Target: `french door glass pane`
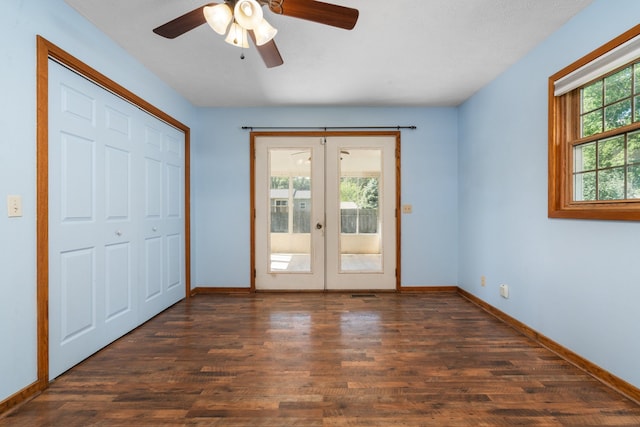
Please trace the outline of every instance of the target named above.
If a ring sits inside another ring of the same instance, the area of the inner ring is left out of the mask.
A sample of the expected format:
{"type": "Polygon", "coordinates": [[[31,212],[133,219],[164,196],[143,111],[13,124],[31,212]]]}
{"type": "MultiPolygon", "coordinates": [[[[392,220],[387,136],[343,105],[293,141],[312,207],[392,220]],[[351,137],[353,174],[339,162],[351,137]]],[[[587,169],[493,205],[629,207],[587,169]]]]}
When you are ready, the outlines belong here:
{"type": "Polygon", "coordinates": [[[382,221],[380,207],[383,195],[381,185],[382,179],[382,150],[376,149],[345,148],[340,150],[340,264],[339,271],[344,272],[382,272],[382,240],[381,225],[382,221]]]}
{"type": "Polygon", "coordinates": [[[269,149],[270,190],[270,203],[271,209],[269,219],[269,249],[270,263],[269,272],[277,273],[288,272],[303,272],[307,273],[311,271],[310,259],[311,247],[310,222],[311,208],[311,151],[296,149],[269,149]]]}

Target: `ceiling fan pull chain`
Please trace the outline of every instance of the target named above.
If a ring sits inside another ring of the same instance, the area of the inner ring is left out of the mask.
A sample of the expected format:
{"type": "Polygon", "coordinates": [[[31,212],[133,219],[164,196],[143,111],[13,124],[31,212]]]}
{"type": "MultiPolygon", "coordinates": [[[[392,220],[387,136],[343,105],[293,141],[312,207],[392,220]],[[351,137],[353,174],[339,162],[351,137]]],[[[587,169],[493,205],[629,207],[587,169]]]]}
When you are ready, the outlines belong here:
{"type": "Polygon", "coordinates": [[[247,33],[245,32],[242,33],[243,43],[242,42],[240,46],[241,46],[241,52],[240,59],[242,60],[246,59],[245,58],[244,49],[245,51],[244,44],[245,40],[244,39],[244,35],[247,33]]]}

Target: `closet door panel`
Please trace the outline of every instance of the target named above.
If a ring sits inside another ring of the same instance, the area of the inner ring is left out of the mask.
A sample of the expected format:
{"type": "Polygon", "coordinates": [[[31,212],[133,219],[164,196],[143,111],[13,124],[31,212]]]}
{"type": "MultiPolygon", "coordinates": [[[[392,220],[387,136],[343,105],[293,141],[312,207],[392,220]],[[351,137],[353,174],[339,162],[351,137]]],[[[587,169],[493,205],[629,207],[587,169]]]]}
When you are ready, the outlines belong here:
{"type": "Polygon", "coordinates": [[[49,61],[49,364],[52,379],[185,296],[184,275],[184,134],[54,61],[49,61]]]}

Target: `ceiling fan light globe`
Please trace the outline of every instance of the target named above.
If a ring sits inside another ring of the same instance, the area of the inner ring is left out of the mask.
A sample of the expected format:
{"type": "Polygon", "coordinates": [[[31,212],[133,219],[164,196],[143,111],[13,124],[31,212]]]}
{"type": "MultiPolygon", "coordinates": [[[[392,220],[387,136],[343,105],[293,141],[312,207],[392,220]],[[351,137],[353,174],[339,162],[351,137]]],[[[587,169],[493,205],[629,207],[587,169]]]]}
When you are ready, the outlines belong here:
{"type": "Polygon", "coordinates": [[[237,47],[245,48],[249,48],[247,37],[247,30],[242,27],[235,22],[232,23],[226,38],[225,41],[230,44],[237,47]]]}
{"type": "Polygon", "coordinates": [[[226,33],[233,16],[232,9],[225,3],[224,3],[213,6],[205,6],[203,9],[204,16],[209,26],[218,34],[223,35],[226,33]]]}
{"type": "Polygon", "coordinates": [[[261,46],[270,41],[274,38],[277,33],[277,29],[271,26],[266,20],[267,19],[262,19],[261,23],[253,30],[256,38],[256,45],[261,46]]]}
{"type": "Polygon", "coordinates": [[[262,8],[258,2],[254,0],[239,0],[235,5],[233,13],[236,22],[242,26],[243,28],[251,30],[256,28],[260,24],[263,19],[263,13],[262,8]]]}

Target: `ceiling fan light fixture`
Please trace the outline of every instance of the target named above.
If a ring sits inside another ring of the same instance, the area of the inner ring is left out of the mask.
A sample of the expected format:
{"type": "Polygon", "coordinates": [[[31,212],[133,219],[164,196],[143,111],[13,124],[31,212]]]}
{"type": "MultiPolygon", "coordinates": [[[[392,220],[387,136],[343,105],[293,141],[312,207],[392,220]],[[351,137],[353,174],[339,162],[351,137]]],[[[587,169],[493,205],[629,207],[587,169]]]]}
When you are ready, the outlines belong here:
{"type": "Polygon", "coordinates": [[[263,19],[263,13],[262,8],[258,2],[254,0],[240,0],[236,2],[233,13],[236,21],[239,24],[244,28],[250,30],[254,29],[260,24],[263,19]]]}
{"type": "Polygon", "coordinates": [[[226,37],[225,41],[230,44],[237,47],[245,48],[249,48],[247,37],[247,30],[239,25],[237,22],[233,22],[226,37]]]}
{"type": "Polygon", "coordinates": [[[204,16],[209,26],[217,33],[223,35],[227,32],[227,29],[233,18],[233,13],[230,7],[225,3],[224,3],[213,6],[205,6],[203,9],[204,16]]]}
{"type": "Polygon", "coordinates": [[[267,22],[266,19],[262,19],[259,25],[253,29],[256,40],[256,45],[261,46],[273,39],[277,33],[277,29],[276,29],[267,22]]]}

